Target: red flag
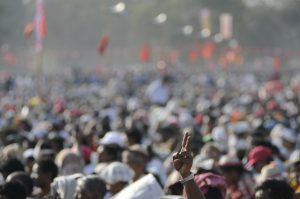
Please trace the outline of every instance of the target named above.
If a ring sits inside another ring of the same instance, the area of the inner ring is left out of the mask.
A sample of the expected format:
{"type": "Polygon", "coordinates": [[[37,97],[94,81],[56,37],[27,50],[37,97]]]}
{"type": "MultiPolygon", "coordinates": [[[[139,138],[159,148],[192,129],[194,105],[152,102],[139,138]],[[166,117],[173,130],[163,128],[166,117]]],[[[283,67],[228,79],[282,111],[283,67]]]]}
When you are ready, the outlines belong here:
{"type": "Polygon", "coordinates": [[[100,40],[98,48],[98,52],[100,55],[104,55],[107,49],[109,42],[109,37],[108,35],[104,35],[100,40]]]}
{"type": "Polygon", "coordinates": [[[23,34],[24,34],[25,39],[28,39],[32,34],[34,30],[34,24],[35,23],[31,22],[29,23],[25,26],[23,34]]]}
{"type": "Polygon", "coordinates": [[[204,42],[201,52],[202,57],[206,60],[211,60],[216,47],[216,46],[213,42],[209,41],[205,43],[204,42]]]}
{"type": "Polygon", "coordinates": [[[198,58],[198,50],[195,48],[194,48],[190,50],[189,55],[189,60],[190,64],[192,64],[196,62],[198,58]]]}
{"type": "Polygon", "coordinates": [[[140,50],[139,55],[140,60],[145,63],[149,62],[150,58],[150,48],[149,44],[145,43],[147,44],[144,44],[143,48],[140,50]]]}
{"type": "Polygon", "coordinates": [[[273,58],[273,66],[274,70],[278,72],[281,71],[282,66],[282,62],[280,57],[275,55],[273,58]]]}
{"type": "Polygon", "coordinates": [[[47,35],[47,29],[46,16],[45,15],[46,14],[42,15],[40,25],[40,29],[42,38],[45,39],[47,35]]]}
{"type": "Polygon", "coordinates": [[[10,65],[16,65],[17,61],[16,57],[12,52],[8,51],[2,51],[2,57],[5,62],[10,65]]]}

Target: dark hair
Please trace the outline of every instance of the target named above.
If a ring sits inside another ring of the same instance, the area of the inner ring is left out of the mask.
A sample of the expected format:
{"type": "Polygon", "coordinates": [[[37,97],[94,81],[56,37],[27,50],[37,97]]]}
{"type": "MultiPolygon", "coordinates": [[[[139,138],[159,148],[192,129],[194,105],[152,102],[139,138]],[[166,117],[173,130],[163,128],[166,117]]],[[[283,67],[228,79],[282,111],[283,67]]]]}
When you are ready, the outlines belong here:
{"type": "Polygon", "coordinates": [[[107,145],[103,145],[104,152],[105,150],[109,155],[111,157],[112,161],[118,161],[120,158],[121,149],[118,145],[114,144],[111,144],[107,145]]]}
{"type": "Polygon", "coordinates": [[[0,169],[5,179],[9,174],[10,174],[17,171],[25,171],[23,163],[19,160],[15,158],[14,158],[6,160],[1,166],[0,169]]]}
{"type": "Polygon", "coordinates": [[[38,162],[39,168],[43,173],[45,173],[50,174],[52,179],[54,179],[58,174],[58,168],[54,161],[51,159],[43,159],[38,162]]]}
{"type": "Polygon", "coordinates": [[[220,190],[220,189],[213,187],[215,188],[209,188],[209,189],[205,195],[204,195],[206,199],[223,199],[223,196],[220,190]]]}
{"type": "Polygon", "coordinates": [[[290,185],[286,182],[282,180],[266,180],[266,181],[256,188],[256,192],[260,190],[264,191],[268,194],[269,198],[276,199],[292,199],[294,196],[294,191],[290,185]]]}
{"type": "Polygon", "coordinates": [[[6,182],[0,189],[0,195],[2,195],[6,197],[8,199],[26,199],[26,192],[25,188],[21,183],[17,182],[6,182]]]}
{"type": "Polygon", "coordinates": [[[105,196],[106,192],[107,191],[105,182],[102,179],[95,175],[89,175],[91,176],[86,176],[82,178],[79,179],[77,183],[77,192],[83,189],[90,193],[98,193],[100,194],[100,198],[102,198],[105,196]]]}
{"type": "Polygon", "coordinates": [[[126,131],[126,133],[127,138],[128,138],[132,139],[135,143],[136,144],[140,144],[142,140],[142,136],[139,130],[135,128],[132,128],[126,131]]]}
{"type": "Polygon", "coordinates": [[[23,172],[15,172],[11,174],[10,174],[7,179],[9,183],[10,182],[18,182],[20,183],[25,187],[27,196],[30,196],[32,194],[34,183],[33,185],[33,180],[31,178],[27,173],[23,172]]]}

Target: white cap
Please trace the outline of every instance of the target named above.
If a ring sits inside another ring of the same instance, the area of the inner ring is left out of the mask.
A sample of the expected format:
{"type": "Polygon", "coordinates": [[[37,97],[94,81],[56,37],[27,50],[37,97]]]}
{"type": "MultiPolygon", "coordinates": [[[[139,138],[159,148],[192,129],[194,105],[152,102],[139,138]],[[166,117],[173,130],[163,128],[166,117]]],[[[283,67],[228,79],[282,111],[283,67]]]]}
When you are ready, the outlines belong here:
{"type": "Polygon", "coordinates": [[[281,137],[286,140],[290,142],[295,143],[297,141],[297,137],[296,133],[292,130],[287,128],[283,128],[281,132],[281,137]]]}
{"type": "Polygon", "coordinates": [[[242,121],[231,125],[230,125],[229,129],[231,126],[232,131],[236,134],[240,134],[247,133],[251,131],[251,128],[248,122],[242,121]]]}
{"type": "Polygon", "coordinates": [[[213,128],[212,132],[212,136],[215,142],[216,141],[222,141],[227,140],[227,137],[224,127],[217,127],[213,128]]]}
{"type": "Polygon", "coordinates": [[[126,164],[119,162],[114,162],[110,164],[99,174],[104,180],[105,181],[110,184],[115,184],[118,182],[129,182],[132,180],[133,176],[133,172],[126,164]]]}
{"type": "Polygon", "coordinates": [[[125,145],[124,140],[121,134],[113,131],[106,133],[104,137],[101,139],[100,140],[100,144],[104,145],[115,144],[119,145],[120,147],[124,147],[125,145]]]}
{"type": "Polygon", "coordinates": [[[23,154],[23,158],[26,159],[31,158],[29,157],[34,157],[35,152],[33,148],[32,148],[25,150],[23,154]]]}

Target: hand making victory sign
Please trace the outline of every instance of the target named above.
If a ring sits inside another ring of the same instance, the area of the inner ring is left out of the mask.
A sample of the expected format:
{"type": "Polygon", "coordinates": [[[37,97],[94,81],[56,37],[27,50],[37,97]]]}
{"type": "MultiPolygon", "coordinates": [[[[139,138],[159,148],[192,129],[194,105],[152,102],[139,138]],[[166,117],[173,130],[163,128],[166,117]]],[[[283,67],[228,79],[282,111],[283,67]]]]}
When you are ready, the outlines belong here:
{"type": "Polygon", "coordinates": [[[191,136],[187,133],[189,132],[185,132],[183,139],[182,144],[180,151],[174,154],[173,157],[173,163],[175,168],[180,174],[182,178],[183,178],[181,182],[184,186],[184,190],[187,199],[205,199],[200,189],[196,184],[194,180],[194,175],[190,172],[193,162],[193,160],[191,148],[191,136]]]}
{"type": "Polygon", "coordinates": [[[181,150],[173,155],[173,162],[175,169],[179,172],[183,179],[192,173],[190,171],[193,163],[193,159],[191,149],[191,136],[190,136],[187,131],[184,135],[182,143],[181,150]]]}

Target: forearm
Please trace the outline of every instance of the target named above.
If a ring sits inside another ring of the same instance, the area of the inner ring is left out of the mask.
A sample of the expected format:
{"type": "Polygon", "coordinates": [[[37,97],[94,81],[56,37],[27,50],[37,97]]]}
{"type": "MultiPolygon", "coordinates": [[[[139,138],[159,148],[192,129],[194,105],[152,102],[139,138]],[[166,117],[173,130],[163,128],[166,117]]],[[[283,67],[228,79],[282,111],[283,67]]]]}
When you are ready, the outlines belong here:
{"type": "Polygon", "coordinates": [[[194,180],[191,180],[187,182],[184,185],[184,190],[186,194],[187,198],[188,199],[205,199],[200,189],[196,184],[194,180]]]}
{"type": "Polygon", "coordinates": [[[195,183],[194,179],[194,175],[191,174],[191,172],[187,172],[189,173],[184,173],[181,175],[183,179],[181,182],[183,183],[184,187],[184,191],[187,197],[187,199],[205,199],[200,189],[196,183],[195,183]],[[192,178],[189,177],[192,175],[192,178]]]}

